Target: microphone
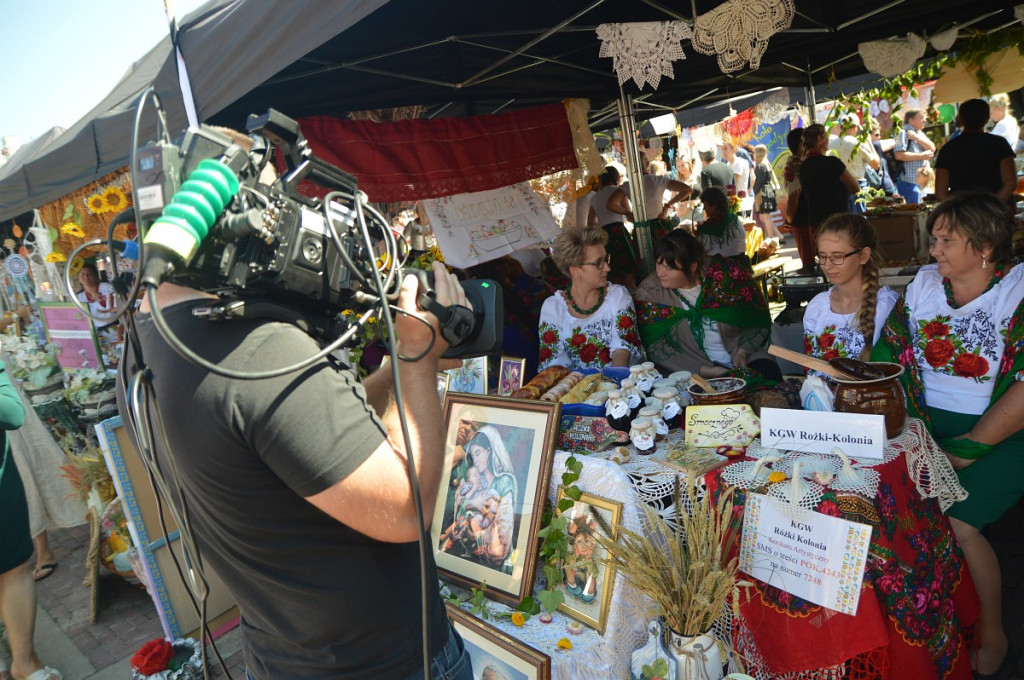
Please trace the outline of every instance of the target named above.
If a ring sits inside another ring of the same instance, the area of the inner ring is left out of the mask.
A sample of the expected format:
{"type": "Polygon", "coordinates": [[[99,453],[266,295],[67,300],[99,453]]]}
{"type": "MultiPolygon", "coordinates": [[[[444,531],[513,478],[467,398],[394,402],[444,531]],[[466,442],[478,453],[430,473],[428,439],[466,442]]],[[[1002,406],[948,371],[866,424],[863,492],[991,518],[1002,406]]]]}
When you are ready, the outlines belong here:
{"type": "Polygon", "coordinates": [[[133,241],[121,241],[115,240],[113,243],[114,250],[121,254],[126,259],[139,260],[139,246],[137,242],[133,241]]]}

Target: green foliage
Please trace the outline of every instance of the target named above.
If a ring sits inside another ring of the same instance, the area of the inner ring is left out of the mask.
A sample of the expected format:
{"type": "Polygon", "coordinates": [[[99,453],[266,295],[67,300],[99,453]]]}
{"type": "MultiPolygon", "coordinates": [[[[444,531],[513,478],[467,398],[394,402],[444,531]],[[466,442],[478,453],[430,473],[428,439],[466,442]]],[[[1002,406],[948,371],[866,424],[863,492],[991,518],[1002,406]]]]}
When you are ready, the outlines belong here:
{"type": "Polygon", "coordinates": [[[488,607],[489,603],[485,596],[486,586],[486,582],[483,582],[480,588],[472,588],[469,600],[472,613],[478,617],[486,620],[490,618],[490,613],[488,607]]]}
{"type": "Polygon", "coordinates": [[[649,665],[643,665],[641,671],[643,680],[653,680],[656,678],[663,678],[667,675],[669,670],[667,660],[664,658],[659,658],[649,665]]]}

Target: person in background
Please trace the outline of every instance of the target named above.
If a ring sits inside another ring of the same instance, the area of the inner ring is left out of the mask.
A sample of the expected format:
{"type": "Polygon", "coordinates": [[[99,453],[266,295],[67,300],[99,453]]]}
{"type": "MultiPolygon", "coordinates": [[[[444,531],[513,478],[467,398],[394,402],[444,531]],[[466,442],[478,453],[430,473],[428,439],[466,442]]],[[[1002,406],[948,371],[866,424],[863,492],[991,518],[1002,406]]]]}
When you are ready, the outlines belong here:
{"type": "Polygon", "coordinates": [[[921,202],[921,192],[917,181],[919,168],[929,164],[936,150],[935,144],[922,132],[926,122],[926,113],[919,109],[907,109],[905,116],[905,124],[897,139],[894,149],[894,157],[903,163],[902,173],[897,177],[897,188],[908,204],[916,204],[921,202]]]}
{"type": "Polygon", "coordinates": [[[714,150],[703,150],[698,153],[702,163],[702,168],[700,174],[700,185],[702,192],[713,186],[724,188],[729,185],[734,184],[735,180],[733,171],[731,167],[725,163],[716,160],[714,150]]]}
{"type": "Polygon", "coordinates": [[[553,365],[561,365],[574,370],[607,366],[627,366],[640,360],[641,349],[632,297],[624,286],[608,282],[611,259],[606,250],[607,233],[596,229],[562,229],[553,244],[553,260],[570,279],[569,286],[548,298],[543,304],[540,315],[539,328],[540,344],[538,369],[542,370],[553,365]]]}
{"type": "Polygon", "coordinates": [[[1016,176],[1013,151],[1002,136],[986,133],[982,131],[989,118],[989,104],[981,99],[972,99],[960,104],[959,116],[963,124],[963,132],[942,147],[936,160],[936,195],[941,200],[945,200],[953,193],[972,190],[983,190],[995,193],[1002,201],[1010,201],[1016,186],[1016,176]]]}
{"type": "Polygon", "coordinates": [[[778,184],[772,167],[767,160],[768,148],[764,145],[754,146],[755,174],[753,186],[755,212],[757,216],[758,223],[762,228],[765,239],[774,239],[777,244],[786,242],[784,236],[779,232],[774,223],[772,215],[777,208],[778,184]]]}
{"type": "Polygon", "coordinates": [[[866,361],[898,297],[892,289],[879,286],[879,270],[880,258],[877,251],[877,238],[874,229],[864,216],[848,213],[843,213],[830,216],[817,230],[817,261],[831,284],[829,289],[816,295],[806,306],[803,319],[805,354],[828,360],[844,356],[866,361]]]}
{"type": "Polygon", "coordinates": [[[1011,115],[1008,94],[1000,93],[989,98],[990,115],[994,124],[990,132],[1005,139],[1016,153],[1021,131],[1020,127],[1015,117],[1011,115]]]}
{"type": "Polygon", "coordinates": [[[0,361],[0,518],[0,617],[6,626],[11,654],[11,661],[9,671],[14,678],[31,678],[35,680],[61,680],[62,675],[42,662],[35,649],[34,640],[37,605],[36,587],[30,562],[34,547],[30,529],[28,508],[24,489],[17,465],[11,455],[6,432],[22,426],[26,412],[23,403],[7,374],[6,368],[0,361]]]}
{"type": "Polygon", "coordinates": [[[684,370],[706,377],[717,377],[733,369],[749,368],[774,381],[782,377],[777,365],[764,350],[770,337],[771,321],[767,303],[749,268],[736,260],[718,255],[707,258],[700,240],[678,228],[662,239],[655,246],[656,271],[645,279],[636,291],[641,336],[648,357],[664,374],[684,370]]]}
{"type": "Polygon", "coordinates": [[[708,256],[719,254],[728,257],[746,256],[746,233],[737,215],[730,209],[729,200],[724,191],[718,187],[711,187],[701,194],[705,219],[697,228],[696,233],[708,256]]]}
{"type": "Polygon", "coordinates": [[[615,166],[609,164],[601,178],[601,188],[596,191],[591,202],[591,211],[592,215],[587,224],[595,224],[607,234],[607,241],[612,258],[613,281],[629,284],[629,277],[634,275],[637,258],[633,235],[626,227],[625,222],[633,219],[625,212],[617,211],[611,198],[620,190],[624,178],[615,166]]]}
{"type": "Polygon", "coordinates": [[[801,198],[806,201],[808,210],[808,221],[813,229],[821,224],[831,215],[846,212],[849,204],[849,197],[859,191],[859,183],[840,158],[826,155],[828,151],[828,136],[823,125],[813,124],[805,129],[802,138],[805,154],[799,170],[801,189],[801,198]]]}
{"type": "Polygon", "coordinates": [[[1006,203],[986,191],[953,195],[930,212],[927,222],[935,263],[921,268],[890,315],[871,356],[874,360],[899,362],[906,369],[900,379],[906,391],[908,415],[922,419],[950,462],[968,496],[947,511],[981,601],[975,678],[1006,678],[1016,658],[1010,653],[1002,619],[1000,562],[982,530],[1020,502],[1024,492],[1024,265],[1013,265],[1012,214],[1006,203]]]}
{"type": "Polygon", "coordinates": [[[887,154],[895,148],[896,140],[892,138],[882,138],[880,125],[874,117],[868,117],[867,122],[870,141],[875,152],[879,159],[879,165],[878,172],[880,176],[881,183],[880,187],[887,196],[893,196],[898,192],[892,175],[892,171],[886,158],[887,154]]]}
{"type": "Polygon", "coordinates": [[[871,143],[866,141],[862,142],[858,136],[861,131],[860,121],[856,114],[848,114],[841,119],[840,124],[842,128],[840,136],[836,138],[834,143],[830,142],[830,148],[835,151],[838,158],[842,160],[858,183],[860,189],[851,195],[849,208],[849,212],[862,214],[866,212],[866,203],[856,201],[859,190],[867,188],[868,184],[866,173],[868,168],[877,171],[880,167],[880,161],[871,143]]]}
{"type": "Polygon", "coordinates": [[[803,149],[802,144],[803,128],[794,128],[787,135],[787,145],[791,153],[784,167],[783,174],[784,189],[787,195],[784,219],[794,235],[798,252],[802,265],[799,273],[809,275],[817,272],[814,255],[815,251],[810,228],[806,201],[802,198],[802,190],[799,177],[799,171],[803,158],[803,149]]]}
{"type": "Polygon", "coordinates": [[[744,158],[737,156],[736,146],[731,142],[726,142],[721,145],[723,160],[732,170],[736,195],[741,199],[740,208],[740,215],[748,216],[753,208],[752,186],[753,182],[752,162],[744,158]]]}

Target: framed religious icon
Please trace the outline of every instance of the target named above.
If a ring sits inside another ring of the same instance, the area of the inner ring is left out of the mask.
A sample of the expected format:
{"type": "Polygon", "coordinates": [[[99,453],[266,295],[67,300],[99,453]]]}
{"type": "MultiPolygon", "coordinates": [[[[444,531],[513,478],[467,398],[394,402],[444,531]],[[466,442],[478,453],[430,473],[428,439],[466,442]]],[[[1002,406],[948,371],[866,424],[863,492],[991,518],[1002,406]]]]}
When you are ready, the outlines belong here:
{"type": "Polygon", "coordinates": [[[448,385],[448,390],[452,392],[487,395],[488,381],[487,356],[476,357],[464,359],[462,365],[458,368],[448,370],[447,373],[451,376],[448,385]]]}
{"type": "Polygon", "coordinates": [[[436,373],[438,400],[443,404],[445,396],[448,390],[449,381],[451,376],[445,372],[436,373]]]}
{"type": "Polygon", "coordinates": [[[551,680],[551,658],[545,654],[510,636],[496,627],[449,603],[447,607],[449,619],[462,638],[471,663],[472,678],[519,680],[551,680]]]}
{"type": "Polygon", "coordinates": [[[501,356],[499,367],[499,374],[497,392],[498,396],[508,396],[522,387],[523,381],[523,375],[525,367],[525,358],[521,358],[501,356]]]}
{"type": "Polygon", "coordinates": [[[552,465],[560,405],[555,403],[469,395],[449,391],[444,404],[445,452],[437,503],[432,520],[431,531],[435,560],[442,578],[465,587],[478,587],[485,582],[487,596],[514,606],[532,591],[537,557],[536,541],[552,465]]]}
{"type": "MultiPolygon", "coordinates": [[[[557,608],[572,617],[592,627],[600,634],[604,634],[612,596],[615,572],[604,563],[608,552],[595,537],[601,536],[612,541],[617,540],[622,513],[622,503],[585,493],[567,511],[559,512],[559,516],[567,520],[565,531],[568,538],[568,554],[562,566],[562,581],[556,588],[564,593],[564,602],[557,608]]],[[[558,500],[565,498],[563,487],[558,488],[558,500]]]]}

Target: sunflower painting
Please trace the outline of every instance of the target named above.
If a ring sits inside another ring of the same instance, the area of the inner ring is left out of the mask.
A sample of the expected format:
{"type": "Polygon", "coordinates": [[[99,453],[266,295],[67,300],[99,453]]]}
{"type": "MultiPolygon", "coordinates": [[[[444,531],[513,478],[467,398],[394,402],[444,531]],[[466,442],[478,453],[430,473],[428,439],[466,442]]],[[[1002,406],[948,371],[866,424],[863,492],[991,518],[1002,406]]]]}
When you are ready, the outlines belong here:
{"type": "Polygon", "coordinates": [[[69,221],[62,225],[60,231],[64,234],[79,238],[84,238],[85,234],[81,227],[77,223],[69,221]]]}
{"type": "Polygon", "coordinates": [[[127,199],[124,192],[118,186],[110,186],[103,192],[103,199],[106,206],[106,212],[117,213],[123,210],[127,205],[127,199]]]}
{"type": "Polygon", "coordinates": [[[107,212],[106,202],[104,198],[103,194],[97,193],[89,196],[86,202],[89,212],[95,215],[102,214],[107,212]]]}

